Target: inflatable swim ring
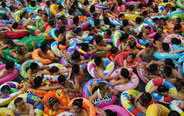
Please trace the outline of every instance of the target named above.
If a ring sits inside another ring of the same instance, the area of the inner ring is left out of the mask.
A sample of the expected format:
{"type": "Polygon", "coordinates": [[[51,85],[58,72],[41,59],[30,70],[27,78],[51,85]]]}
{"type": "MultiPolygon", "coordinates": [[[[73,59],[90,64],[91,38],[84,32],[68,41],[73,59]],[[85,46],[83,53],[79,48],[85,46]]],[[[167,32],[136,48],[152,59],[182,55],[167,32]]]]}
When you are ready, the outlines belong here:
{"type": "MultiPolygon", "coordinates": [[[[104,69],[105,69],[103,73],[105,77],[106,76],[109,76],[112,72],[114,68],[114,63],[107,58],[103,58],[104,65],[103,63],[104,69]]],[[[95,67],[94,59],[90,61],[89,61],[87,65],[87,69],[90,75],[94,78],[96,78],[97,73],[95,67]]]]}
{"type": "MultiPolygon", "coordinates": [[[[92,79],[88,81],[88,83],[87,81],[83,87],[82,94],[84,98],[88,99],[92,96],[92,92],[93,90],[96,86],[98,84],[102,82],[108,83],[106,84],[111,88],[113,88],[113,86],[108,82],[102,79],[92,79]]],[[[104,107],[105,106],[114,104],[115,101],[116,103],[117,98],[114,94],[113,96],[109,96],[105,98],[101,99],[98,99],[92,102],[94,106],[100,107],[104,107]]]]}
{"type": "MultiPolygon", "coordinates": [[[[9,27],[11,31],[9,31],[5,32],[5,36],[8,38],[13,39],[19,39],[23,38],[26,34],[26,32],[24,31],[20,32],[22,31],[18,32],[14,32],[12,31],[12,27],[9,27]]],[[[17,29],[20,30],[25,30],[27,29],[23,26],[21,26],[19,25],[17,29]]]]}
{"type": "Polygon", "coordinates": [[[11,110],[7,108],[0,108],[0,116],[7,116],[5,115],[15,116],[12,110],[11,110]]]}
{"type": "MultiPolygon", "coordinates": [[[[171,92],[177,96],[178,94],[178,92],[176,88],[170,81],[160,78],[156,78],[151,80],[147,83],[147,84],[145,88],[145,91],[148,92],[149,92],[152,87],[157,86],[163,85],[169,89],[169,92],[171,92]]],[[[169,103],[174,99],[166,96],[164,96],[158,93],[153,92],[152,95],[154,99],[162,103],[166,103],[167,104],[169,103]]]]}
{"type": "Polygon", "coordinates": [[[147,111],[146,111],[146,116],[158,116],[159,115],[159,116],[167,116],[169,114],[170,110],[168,108],[162,105],[160,103],[159,106],[161,107],[161,111],[159,110],[159,108],[157,104],[151,104],[151,105],[149,105],[149,107],[147,108],[147,111]],[[160,112],[160,113],[159,113],[160,112]]]}
{"type": "Polygon", "coordinates": [[[35,35],[38,36],[45,36],[47,40],[52,40],[52,36],[50,34],[46,33],[41,33],[40,30],[35,30],[35,35]]]}
{"type": "Polygon", "coordinates": [[[184,116],[184,111],[183,110],[179,108],[179,105],[183,102],[179,100],[173,100],[170,105],[171,106],[169,106],[171,110],[174,110],[180,113],[181,116],[184,116]]]}

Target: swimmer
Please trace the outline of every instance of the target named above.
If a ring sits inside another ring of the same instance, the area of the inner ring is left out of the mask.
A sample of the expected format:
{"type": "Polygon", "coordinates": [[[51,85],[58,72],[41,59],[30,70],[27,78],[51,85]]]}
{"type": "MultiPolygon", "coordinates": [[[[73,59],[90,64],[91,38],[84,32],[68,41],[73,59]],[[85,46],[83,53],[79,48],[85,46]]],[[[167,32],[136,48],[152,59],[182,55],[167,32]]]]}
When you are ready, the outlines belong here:
{"type": "Polygon", "coordinates": [[[15,69],[15,66],[14,62],[9,62],[11,61],[7,62],[6,61],[5,68],[4,69],[0,71],[0,78],[4,77],[8,75],[10,73],[15,69]]]}

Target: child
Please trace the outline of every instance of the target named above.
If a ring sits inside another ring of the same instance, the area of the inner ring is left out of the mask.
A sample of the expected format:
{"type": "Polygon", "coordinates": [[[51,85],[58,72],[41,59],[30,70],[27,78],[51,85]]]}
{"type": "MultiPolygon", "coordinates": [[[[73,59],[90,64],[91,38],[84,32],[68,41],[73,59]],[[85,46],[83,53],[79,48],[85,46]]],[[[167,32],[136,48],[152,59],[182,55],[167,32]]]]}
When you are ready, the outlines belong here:
{"type": "Polygon", "coordinates": [[[11,61],[7,62],[6,61],[5,67],[2,71],[1,69],[0,75],[0,79],[1,78],[8,75],[8,74],[12,72],[15,68],[14,62],[9,62],[11,61]]]}
{"type": "Polygon", "coordinates": [[[17,98],[16,98],[14,102],[15,106],[12,108],[11,108],[14,113],[18,115],[25,115],[34,116],[34,112],[33,105],[28,103],[25,103],[23,100],[23,98],[19,97],[17,98]]]}
{"type": "MultiPolygon", "coordinates": [[[[18,59],[22,61],[26,59],[27,59],[32,56],[32,52],[25,53],[25,49],[21,47],[18,47],[20,48],[10,50],[9,53],[16,59],[18,59]],[[18,54],[17,55],[17,53],[18,53],[18,54]]],[[[31,43],[33,47],[33,50],[35,50],[35,44],[33,40],[32,43],[31,43]]]]}

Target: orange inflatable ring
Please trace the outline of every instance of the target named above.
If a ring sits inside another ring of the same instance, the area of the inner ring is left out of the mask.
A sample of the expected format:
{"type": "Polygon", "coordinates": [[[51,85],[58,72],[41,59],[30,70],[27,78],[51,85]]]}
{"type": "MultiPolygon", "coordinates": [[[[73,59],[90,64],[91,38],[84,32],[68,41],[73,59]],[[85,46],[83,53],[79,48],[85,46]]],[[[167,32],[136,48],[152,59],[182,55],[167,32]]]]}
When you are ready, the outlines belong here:
{"type": "MultiPolygon", "coordinates": [[[[63,95],[65,94],[60,90],[53,90],[55,91],[51,91],[46,94],[45,95],[43,99],[43,101],[49,102],[50,97],[51,98],[54,98],[58,100],[59,100],[60,104],[60,105],[65,106],[67,106],[69,104],[70,100],[68,96],[67,95],[63,95]]],[[[64,112],[64,110],[53,111],[53,110],[46,106],[44,106],[44,113],[49,116],[56,116],[60,113],[64,112]]]]}
{"type": "Polygon", "coordinates": [[[87,17],[85,16],[77,16],[79,17],[79,21],[80,23],[83,19],[83,21],[87,21],[87,17]]]}
{"type": "MultiPolygon", "coordinates": [[[[172,30],[170,29],[174,29],[174,25],[167,25],[166,28],[172,30]]],[[[182,29],[180,30],[184,31],[184,25],[182,25],[182,29]]]]}
{"type": "MultiPolygon", "coordinates": [[[[41,58],[39,55],[39,54],[41,51],[41,49],[37,49],[33,51],[32,56],[33,59],[38,61],[42,63],[43,64],[48,64],[52,63],[52,60],[48,59],[41,58]]],[[[47,55],[54,57],[55,56],[53,52],[49,50],[47,51],[47,55]]]]}
{"type": "Polygon", "coordinates": [[[59,48],[62,50],[66,50],[67,46],[65,45],[61,45],[60,43],[59,48]]]}
{"type": "Polygon", "coordinates": [[[83,108],[87,111],[88,115],[89,116],[96,116],[96,111],[94,105],[88,100],[84,98],[80,97],[75,97],[77,98],[72,99],[68,105],[68,106],[72,107],[72,104],[75,99],[83,99],[83,108]]]}

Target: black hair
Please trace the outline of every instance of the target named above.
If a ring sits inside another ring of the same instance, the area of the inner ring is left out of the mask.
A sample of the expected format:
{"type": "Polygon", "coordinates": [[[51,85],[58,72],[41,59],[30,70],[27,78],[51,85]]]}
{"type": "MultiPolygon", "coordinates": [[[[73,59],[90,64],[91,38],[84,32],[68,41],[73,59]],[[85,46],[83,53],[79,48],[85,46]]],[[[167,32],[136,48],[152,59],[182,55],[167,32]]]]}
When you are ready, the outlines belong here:
{"type": "Polygon", "coordinates": [[[111,50],[110,50],[112,54],[116,54],[118,52],[118,48],[116,47],[112,47],[111,50]]]}
{"type": "Polygon", "coordinates": [[[162,43],[162,47],[164,51],[169,51],[170,47],[168,43],[162,43]]]}
{"type": "Polygon", "coordinates": [[[128,9],[131,11],[135,10],[134,9],[134,6],[133,5],[129,5],[128,9]]]}
{"type": "Polygon", "coordinates": [[[14,29],[17,29],[18,27],[18,23],[16,22],[15,21],[12,25],[13,30],[14,29]]]}
{"type": "Polygon", "coordinates": [[[73,33],[74,31],[74,34],[78,35],[81,31],[81,28],[80,27],[76,27],[78,28],[74,29],[73,33]]]}
{"type": "Polygon", "coordinates": [[[170,76],[172,74],[172,70],[171,67],[167,66],[164,67],[164,74],[165,72],[166,76],[170,76]]]}
{"type": "Polygon", "coordinates": [[[153,43],[154,43],[161,38],[161,33],[156,33],[154,37],[154,39],[153,43]]]}
{"type": "Polygon", "coordinates": [[[78,51],[74,51],[73,55],[72,55],[71,59],[76,60],[80,58],[80,53],[78,51]]]}
{"type": "Polygon", "coordinates": [[[25,15],[26,17],[27,12],[28,13],[27,11],[23,11],[22,15],[20,17],[21,20],[25,15]]]}
{"type": "Polygon", "coordinates": [[[60,5],[59,4],[58,9],[62,9],[63,7],[64,6],[60,5]]]}
{"type": "Polygon", "coordinates": [[[117,116],[117,112],[114,112],[108,109],[109,110],[105,110],[106,116],[117,116]]]}
{"type": "Polygon", "coordinates": [[[34,7],[36,6],[36,2],[34,0],[30,2],[30,4],[33,8],[34,7]]]}
{"type": "Polygon", "coordinates": [[[75,9],[74,11],[74,8],[70,8],[68,12],[69,12],[69,13],[71,16],[73,12],[74,14],[75,9]]]}
{"type": "Polygon", "coordinates": [[[98,84],[98,87],[101,91],[107,84],[105,82],[101,82],[98,84]]]}
{"type": "Polygon", "coordinates": [[[30,64],[30,68],[32,71],[37,69],[38,65],[38,64],[34,62],[30,64]]]}
{"type": "Polygon", "coordinates": [[[146,11],[144,11],[140,14],[143,16],[147,16],[148,14],[148,12],[146,11]]]}
{"type": "Polygon", "coordinates": [[[15,99],[14,101],[15,107],[19,102],[23,101],[23,98],[22,97],[19,97],[15,99]]]}
{"type": "Polygon", "coordinates": [[[120,72],[121,76],[122,76],[126,79],[130,80],[129,72],[126,68],[122,68],[120,72]]]}
{"type": "Polygon", "coordinates": [[[176,7],[172,7],[171,5],[171,11],[175,11],[176,9],[176,7]]]}
{"type": "Polygon", "coordinates": [[[60,84],[64,85],[66,80],[66,77],[64,75],[60,75],[58,78],[58,80],[59,84],[60,84]]]}
{"type": "Polygon", "coordinates": [[[95,19],[94,24],[95,26],[99,26],[100,22],[100,20],[99,19],[95,19]]]}
{"type": "Polygon", "coordinates": [[[65,30],[65,26],[61,26],[59,29],[60,33],[63,33],[65,30]]]}
{"type": "Polygon", "coordinates": [[[129,47],[133,49],[136,45],[136,41],[130,41],[129,46],[129,47]]]}
{"type": "Polygon", "coordinates": [[[167,3],[169,1],[167,0],[163,0],[164,3],[167,3]]]}
{"type": "Polygon", "coordinates": [[[147,48],[148,47],[152,47],[153,49],[153,47],[152,43],[146,43],[145,47],[147,48]]]}
{"type": "Polygon", "coordinates": [[[85,5],[85,6],[89,4],[89,1],[87,0],[85,0],[83,4],[85,5]]]}
{"type": "Polygon", "coordinates": [[[158,68],[156,64],[152,64],[146,69],[151,73],[154,73],[152,72],[157,71],[158,68]]]}
{"type": "Polygon", "coordinates": [[[120,38],[120,40],[121,42],[127,39],[128,39],[129,35],[130,34],[125,33],[124,32],[120,38]]]}
{"type": "Polygon", "coordinates": [[[51,97],[49,99],[49,107],[51,107],[51,108],[57,103],[61,104],[60,103],[59,100],[51,97]]]}
{"type": "Polygon", "coordinates": [[[55,20],[51,19],[50,19],[48,23],[49,23],[50,26],[54,26],[55,22],[55,20]]]}
{"type": "Polygon", "coordinates": [[[6,63],[5,67],[7,70],[12,69],[13,69],[14,65],[15,66],[14,62],[9,61],[7,62],[6,63]]]}
{"type": "Polygon", "coordinates": [[[48,14],[47,13],[43,13],[43,16],[44,14],[47,18],[48,16],[48,14]]]}
{"type": "Polygon", "coordinates": [[[78,64],[74,64],[72,67],[72,71],[75,73],[78,73],[80,70],[80,68],[78,64]]]}
{"type": "Polygon", "coordinates": [[[2,2],[1,5],[4,9],[6,7],[6,3],[4,2],[2,2]]]}
{"type": "Polygon", "coordinates": [[[3,85],[1,89],[1,92],[5,92],[3,91],[8,90],[10,93],[10,87],[7,85],[3,85]]]}
{"type": "Polygon", "coordinates": [[[158,86],[158,89],[157,90],[159,93],[164,92],[168,92],[169,90],[166,86],[162,85],[158,86]]]}
{"type": "Polygon", "coordinates": [[[154,12],[158,13],[159,11],[157,6],[156,5],[153,9],[154,12]]]}
{"type": "Polygon", "coordinates": [[[176,86],[177,90],[180,91],[182,89],[184,89],[184,82],[182,81],[180,82],[178,82],[176,86]]]}
{"type": "Polygon", "coordinates": [[[97,45],[99,43],[100,43],[103,38],[101,37],[103,36],[98,35],[100,36],[97,36],[95,37],[97,45]]]}
{"type": "Polygon", "coordinates": [[[108,17],[105,17],[104,20],[104,24],[109,25],[110,23],[110,21],[108,17]]]}
{"type": "Polygon", "coordinates": [[[122,4],[122,0],[118,0],[118,6],[121,6],[122,4]]]}
{"type": "Polygon", "coordinates": [[[144,103],[150,103],[152,101],[152,97],[150,93],[146,92],[142,92],[144,93],[140,96],[140,100],[144,103]]]}
{"type": "Polygon", "coordinates": [[[140,24],[142,22],[142,18],[141,17],[137,17],[136,19],[136,23],[140,24]]]}
{"type": "Polygon", "coordinates": [[[23,55],[23,49],[24,48],[21,47],[17,48],[17,50],[18,54],[23,55]]]}
{"type": "Polygon", "coordinates": [[[43,10],[39,9],[38,9],[37,13],[41,12],[43,10]]]}
{"type": "Polygon", "coordinates": [[[51,2],[50,1],[46,1],[46,5],[49,6],[50,6],[51,2]]]}
{"type": "Polygon", "coordinates": [[[137,56],[132,53],[130,53],[127,55],[132,57],[132,59],[135,59],[136,57],[137,56]]]}
{"type": "Polygon", "coordinates": [[[100,57],[96,57],[94,61],[97,66],[99,66],[102,62],[102,58],[100,57]]]}
{"type": "Polygon", "coordinates": [[[87,43],[82,43],[81,48],[82,50],[87,51],[87,50],[89,46],[87,43]]]}
{"type": "Polygon", "coordinates": [[[35,84],[34,88],[38,88],[41,84],[43,79],[41,78],[43,77],[37,76],[34,80],[34,84],[35,84]]]}
{"type": "Polygon", "coordinates": [[[109,30],[106,30],[108,36],[111,36],[112,32],[108,29],[109,30]]]}
{"type": "Polygon", "coordinates": [[[77,107],[82,108],[83,104],[83,99],[75,99],[72,104],[72,106],[79,106],[77,107]]]}
{"type": "Polygon", "coordinates": [[[165,62],[166,65],[171,67],[174,68],[175,68],[175,65],[172,59],[168,58],[166,58],[164,62],[165,62]]]}
{"type": "Polygon", "coordinates": [[[152,19],[154,22],[159,21],[159,18],[156,17],[152,19]]]}
{"type": "Polygon", "coordinates": [[[172,110],[174,111],[170,111],[168,115],[169,116],[181,116],[179,112],[172,110]]]}
{"type": "Polygon", "coordinates": [[[183,27],[179,24],[177,24],[174,26],[174,30],[178,30],[182,28],[183,27]]]}
{"type": "Polygon", "coordinates": [[[59,68],[55,66],[54,66],[50,68],[49,72],[52,73],[57,73],[55,72],[59,71],[59,68]]]}
{"type": "Polygon", "coordinates": [[[122,12],[120,15],[119,13],[118,19],[119,19],[124,16],[125,16],[122,12]]]}
{"type": "Polygon", "coordinates": [[[41,44],[40,48],[42,52],[48,52],[45,50],[48,50],[48,47],[46,43],[42,43],[44,44],[41,44]]]}
{"type": "Polygon", "coordinates": [[[93,13],[95,12],[95,6],[93,4],[90,8],[90,12],[93,13]]]}
{"type": "Polygon", "coordinates": [[[147,30],[151,31],[151,28],[148,26],[146,26],[145,29],[149,29],[147,30]]]}
{"type": "Polygon", "coordinates": [[[73,19],[73,23],[76,24],[78,24],[79,20],[79,17],[77,16],[76,15],[73,19]]]}
{"type": "Polygon", "coordinates": [[[143,3],[142,2],[138,4],[140,5],[138,7],[139,9],[143,8],[143,3]]]}
{"type": "Polygon", "coordinates": [[[181,18],[176,18],[177,23],[180,24],[181,22],[181,18]]]}
{"type": "Polygon", "coordinates": [[[3,14],[2,17],[3,20],[5,20],[9,17],[5,14],[3,14]]]}

